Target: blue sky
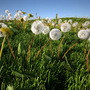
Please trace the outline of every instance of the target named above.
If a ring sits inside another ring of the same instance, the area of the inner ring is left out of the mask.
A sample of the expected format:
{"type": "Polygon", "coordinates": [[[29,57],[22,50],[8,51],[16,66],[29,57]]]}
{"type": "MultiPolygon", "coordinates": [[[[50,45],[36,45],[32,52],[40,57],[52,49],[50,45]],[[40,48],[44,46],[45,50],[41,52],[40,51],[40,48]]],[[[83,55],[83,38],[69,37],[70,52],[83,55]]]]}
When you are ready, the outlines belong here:
{"type": "Polygon", "coordinates": [[[35,15],[36,11],[37,13],[37,15],[42,17],[43,18],[49,17],[50,18],[54,18],[57,12],[58,16],[63,17],[71,17],[78,16],[76,17],[89,16],[90,18],[90,0],[0,0],[0,16],[1,14],[3,15],[5,10],[8,9],[12,14],[13,15],[15,14],[17,10],[21,10],[25,12],[30,13],[34,15],[35,15]]]}

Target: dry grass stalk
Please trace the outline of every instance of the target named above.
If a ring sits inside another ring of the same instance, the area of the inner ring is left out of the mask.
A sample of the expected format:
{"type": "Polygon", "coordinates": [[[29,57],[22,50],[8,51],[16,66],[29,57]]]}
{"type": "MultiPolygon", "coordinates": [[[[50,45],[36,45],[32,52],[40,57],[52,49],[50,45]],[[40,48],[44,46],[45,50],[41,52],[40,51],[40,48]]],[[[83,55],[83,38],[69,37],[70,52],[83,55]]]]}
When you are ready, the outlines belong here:
{"type": "Polygon", "coordinates": [[[10,50],[15,60],[17,61],[15,56],[12,50],[10,43],[8,36],[7,38],[10,50]]]}
{"type": "Polygon", "coordinates": [[[36,56],[36,58],[37,58],[42,49],[52,40],[50,40],[43,46],[42,47],[38,52],[36,56]]]}
{"type": "Polygon", "coordinates": [[[59,46],[57,58],[59,58],[60,49],[63,41],[65,37],[66,33],[65,33],[63,37],[59,46]]]}
{"type": "Polygon", "coordinates": [[[84,52],[86,58],[86,44],[87,40],[86,39],[84,46],[84,52]]]}
{"type": "Polygon", "coordinates": [[[89,71],[88,60],[89,55],[90,51],[90,48],[89,50],[86,57],[87,69],[88,73],[89,71]]]}
{"type": "Polygon", "coordinates": [[[77,43],[76,43],[70,47],[63,56],[62,59],[64,58],[66,54],[70,51],[70,49],[74,47],[77,43]]]}
{"type": "Polygon", "coordinates": [[[29,46],[27,56],[27,62],[28,62],[30,50],[32,43],[36,35],[35,34],[29,46]]]}

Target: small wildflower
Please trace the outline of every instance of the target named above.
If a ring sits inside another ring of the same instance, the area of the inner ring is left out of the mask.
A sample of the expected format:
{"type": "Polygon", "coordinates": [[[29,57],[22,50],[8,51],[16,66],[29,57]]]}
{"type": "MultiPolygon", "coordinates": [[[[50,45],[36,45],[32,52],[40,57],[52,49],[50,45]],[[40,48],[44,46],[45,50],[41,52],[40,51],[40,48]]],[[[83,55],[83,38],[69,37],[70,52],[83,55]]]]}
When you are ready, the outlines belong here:
{"type": "Polygon", "coordinates": [[[26,12],[21,12],[24,14],[26,14],[26,12]]]}
{"type": "Polygon", "coordinates": [[[20,22],[23,22],[25,20],[22,18],[20,18],[20,22]]]}
{"type": "Polygon", "coordinates": [[[32,17],[33,17],[33,15],[29,13],[28,14],[29,18],[32,17]]]}

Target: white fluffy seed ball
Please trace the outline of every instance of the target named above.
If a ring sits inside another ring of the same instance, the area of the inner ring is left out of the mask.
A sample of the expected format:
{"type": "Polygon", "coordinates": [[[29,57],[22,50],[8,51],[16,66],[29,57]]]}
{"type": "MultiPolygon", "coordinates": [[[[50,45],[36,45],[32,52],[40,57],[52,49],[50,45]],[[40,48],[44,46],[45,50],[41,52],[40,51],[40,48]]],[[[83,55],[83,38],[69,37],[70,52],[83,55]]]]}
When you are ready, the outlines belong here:
{"type": "Polygon", "coordinates": [[[53,29],[49,32],[51,33],[49,34],[51,39],[54,40],[59,40],[61,37],[61,31],[58,29],[53,29]]]}
{"type": "Polygon", "coordinates": [[[77,27],[78,26],[78,22],[74,22],[72,25],[73,27],[77,27]]]}
{"type": "Polygon", "coordinates": [[[4,23],[0,23],[0,27],[1,26],[0,28],[5,27],[9,27],[5,24],[4,23]]]}
{"type": "Polygon", "coordinates": [[[44,26],[44,30],[41,32],[44,34],[48,34],[50,32],[50,28],[48,26],[44,26]]]}
{"type": "Polygon", "coordinates": [[[11,17],[13,15],[10,13],[8,13],[8,16],[11,17]]]}
{"type": "Polygon", "coordinates": [[[90,29],[85,29],[89,32],[89,36],[88,40],[90,43],[90,29]]]}
{"type": "Polygon", "coordinates": [[[29,19],[29,17],[27,16],[23,16],[24,21],[28,21],[29,19]]]}
{"type": "Polygon", "coordinates": [[[21,16],[22,15],[22,11],[21,10],[17,12],[18,16],[21,16]]]}
{"type": "Polygon", "coordinates": [[[63,23],[62,25],[61,23],[61,28],[62,32],[67,32],[71,30],[71,25],[68,23],[63,23]]]}
{"type": "Polygon", "coordinates": [[[90,29],[86,29],[89,33],[90,35],[90,29]]]}
{"type": "Polygon", "coordinates": [[[8,14],[9,12],[9,10],[5,10],[5,13],[8,14]]]}
{"type": "Polygon", "coordinates": [[[31,31],[35,34],[37,35],[43,32],[44,28],[44,24],[39,20],[35,20],[37,21],[34,21],[31,27],[31,31]]]}
{"type": "Polygon", "coordinates": [[[90,35],[89,32],[90,31],[84,30],[80,30],[78,33],[78,37],[83,40],[88,39],[90,35]]]}

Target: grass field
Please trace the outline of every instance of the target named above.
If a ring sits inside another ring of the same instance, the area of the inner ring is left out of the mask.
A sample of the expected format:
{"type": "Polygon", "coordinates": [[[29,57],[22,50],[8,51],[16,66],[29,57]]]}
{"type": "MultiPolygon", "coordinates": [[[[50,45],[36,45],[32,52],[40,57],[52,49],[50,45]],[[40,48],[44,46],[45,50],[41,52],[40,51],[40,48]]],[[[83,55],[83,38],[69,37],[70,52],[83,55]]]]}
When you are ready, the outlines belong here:
{"type": "MultiPolygon", "coordinates": [[[[14,90],[90,90],[90,75],[89,68],[87,68],[87,65],[90,67],[90,53],[89,56],[88,53],[90,49],[90,42],[88,41],[79,39],[77,35],[79,28],[82,29],[83,29],[82,24],[83,23],[86,21],[90,21],[90,19],[80,18],[62,18],[61,17],[62,21],[71,19],[73,23],[74,22],[76,21],[78,22],[78,26],[79,27],[75,28],[72,27],[70,31],[66,33],[66,34],[61,45],[60,54],[59,53],[59,58],[57,58],[59,47],[60,44],[64,35],[63,31],[60,39],[55,41],[53,40],[51,40],[48,44],[47,42],[49,41],[49,34],[43,35],[45,34],[34,35],[31,30],[31,26],[34,21],[35,20],[30,20],[26,22],[22,22],[14,20],[8,21],[2,20],[4,21],[0,21],[1,22],[5,23],[14,33],[12,36],[8,36],[8,39],[6,38],[4,44],[0,62],[0,80],[1,90],[6,90],[7,86],[10,88],[14,87],[14,90]],[[27,55],[29,46],[34,36],[35,36],[30,49],[29,58],[27,62],[27,55]],[[41,51],[37,58],[36,57],[38,52],[38,51],[47,43],[47,44],[41,51]],[[66,51],[72,46],[73,46],[68,52],[65,56],[66,51]],[[10,46],[11,44],[11,50],[12,48],[13,56],[12,54],[9,46],[10,46]],[[86,54],[87,55],[85,57],[84,48],[85,48],[86,50],[86,54]],[[88,61],[88,65],[86,57],[88,55],[88,61]],[[65,55],[63,59],[62,60],[63,55],[65,55]],[[8,41],[9,39],[10,45],[9,44],[8,41]],[[52,47],[52,51],[51,53],[51,49],[52,47]],[[15,55],[15,59],[14,57],[15,55]]],[[[58,24],[58,19],[54,19],[53,21],[55,22],[56,20],[56,26],[49,25],[51,31],[53,28],[57,28],[60,29],[60,26],[58,24]]],[[[0,47],[2,46],[3,38],[4,37],[0,38],[0,47]]],[[[90,25],[87,27],[90,28],[90,25]]],[[[11,90],[13,89],[9,89],[7,90],[11,90]]]]}

